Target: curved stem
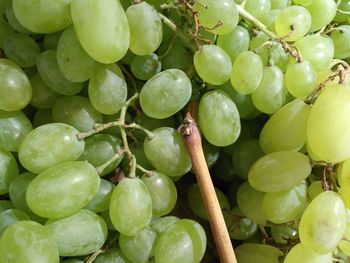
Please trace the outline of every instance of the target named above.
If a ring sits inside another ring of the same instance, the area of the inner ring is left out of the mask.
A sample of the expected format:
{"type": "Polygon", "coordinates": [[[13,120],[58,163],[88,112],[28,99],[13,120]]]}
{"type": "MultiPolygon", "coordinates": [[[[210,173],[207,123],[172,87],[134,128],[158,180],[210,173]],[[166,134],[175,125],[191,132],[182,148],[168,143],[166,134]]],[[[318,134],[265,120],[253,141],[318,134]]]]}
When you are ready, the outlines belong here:
{"type": "Polygon", "coordinates": [[[99,175],[102,174],[103,171],[111,164],[115,161],[117,160],[123,155],[124,151],[123,149],[120,149],[112,158],[103,164],[95,168],[97,172],[99,175]]]}

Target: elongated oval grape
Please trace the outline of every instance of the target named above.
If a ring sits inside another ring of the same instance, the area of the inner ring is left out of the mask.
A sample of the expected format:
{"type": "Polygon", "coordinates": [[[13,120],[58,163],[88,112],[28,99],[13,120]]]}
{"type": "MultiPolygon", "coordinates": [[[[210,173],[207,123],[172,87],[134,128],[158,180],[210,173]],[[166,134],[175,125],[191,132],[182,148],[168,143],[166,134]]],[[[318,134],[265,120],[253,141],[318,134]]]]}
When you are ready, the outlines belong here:
{"type": "Polygon", "coordinates": [[[271,114],[278,110],[284,104],[285,98],[285,91],[283,85],[283,72],[279,67],[275,66],[271,66],[264,69],[263,74],[262,80],[259,85],[257,89],[252,93],[252,100],[256,108],[262,112],[267,114],[271,114]]]}
{"type": "Polygon", "coordinates": [[[142,88],[140,94],[140,102],[143,112],[150,117],[158,119],[163,119],[171,116],[182,109],[186,105],[190,98],[192,91],[192,86],[190,81],[186,74],[182,71],[177,69],[168,69],[157,74],[147,81],[146,83],[142,88]],[[159,98],[156,100],[153,98],[159,98]]]}
{"type": "Polygon", "coordinates": [[[309,31],[312,32],[319,30],[331,22],[335,15],[336,15],[337,5],[333,0],[313,0],[311,5],[305,7],[310,12],[312,20],[311,26],[309,31]]]}
{"type": "Polygon", "coordinates": [[[235,3],[229,0],[215,1],[217,0],[197,0],[194,4],[194,8],[199,14],[199,22],[202,26],[206,27],[208,31],[217,34],[222,35],[227,34],[233,31],[237,25],[238,21],[238,12],[235,3]]]}
{"type": "Polygon", "coordinates": [[[0,168],[1,166],[0,175],[0,195],[8,193],[11,182],[18,176],[19,171],[18,166],[16,160],[12,154],[8,151],[5,150],[0,147],[0,168]]]}
{"type": "Polygon", "coordinates": [[[278,263],[280,262],[279,258],[283,256],[283,254],[278,248],[268,245],[262,244],[258,244],[246,243],[239,246],[235,249],[235,253],[237,258],[237,261],[241,263],[249,263],[253,262],[266,263],[278,263]]]}
{"type": "Polygon", "coordinates": [[[42,79],[38,73],[37,73],[30,77],[30,80],[32,88],[32,98],[30,102],[31,105],[38,109],[47,109],[52,107],[54,103],[60,96],[59,94],[55,92],[51,89],[48,86],[42,79]]]}
{"type": "Polygon", "coordinates": [[[261,131],[259,140],[262,150],[266,153],[289,150],[298,150],[303,147],[306,141],[306,130],[307,122],[311,108],[311,106],[305,103],[300,99],[296,99],[285,105],[271,116],[269,120],[265,124],[261,131]]]}
{"type": "Polygon", "coordinates": [[[58,42],[57,49],[57,62],[60,70],[64,76],[64,77],[73,82],[82,82],[87,80],[90,78],[93,71],[97,67],[98,63],[88,55],[82,47],[78,40],[73,27],[71,26],[64,31],[61,35],[58,42]]]}
{"type": "Polygon", "coordinates": [[[163,217],[155,218],[150,224],[151,229],[157,233],[158,234],[160,234],[167,230],[167,229],[181,219],[175,216],[165,216],[163,217]]]}
{"type": "Polygon", "coordinates": [[[263,64],[262,60],[260,56],[251,51],[244,51],[237,56],[233,64],[231,78],[231,82],[234,89],[243,94],[250,94],[255,91],[258,87],[262,79],[263,75],[263,64]]]}
{"type": "Polygon", "coordinates": [[[129,49],[134,53],[139,56],[151,54],[153,52],[158,49],[162,41],[162,23],[158,14],[155,8],[150,5],[146,2],[140,2],[142,3],[135,4],[129,7],[126,11],[126,15],[128,19],[130,30],[130,44],[129,49]]]}
{"type": "Polygon", "coordinates": [[[32,90],[31,85],[26,75],[18,65],[8,59],[0,58],[0,94],[2,94],[0,97],[0,110],[11,111],[16,111],[22,109],[29,104],[32,96],[32,90]]]}
{"type": "Polygon", "coordinates": [[[8,209],[0,213],[0,234],[2,235],[5,230],[11,225],[17,222],[25,220],[30,220],[29,216],[27,214],[20,210],[16,209],[8,209]]]}
{"type": "Polygon", "coordinates": [[[20,263],[26,262],[29,263],[42,263],[47,262],[58,263],[60,262],[57,245],[56,245],[55,241],[48,230],[38,223],[33,221],[25,220],[16,223],[7,228],[0,239],[0,262],[3,263],[7,262],[20,263]]]}
{"type": "Polygon", "coordinates": [[[244,7],[247,11],[255,17],[259,19],[261,19],[269,12],[271,8],[271,4],[270,0],[257,0],[259,1],[253,0],[249,0],[245,3],[244,7]]]}
{"type": "Polygon", "coordinates": [[[187,148],[181,135],[178,131],[172,128],[162,127],[163,128],[158,128],[152,131],[155,136],[151,139],[146,138],[144,144],[144,148],[145,154],[150,163],[155,167],[157,171],[169,176],[181,176],[188,172],[191,168],[191,162],[187,148]]]}
{"type": "Polygon", "coordinates": [[[236,141],[240,133],[240,125],[239,114],[236,106],[234,102],[224,92],[219,90],[215,90],[206,93],[201,99],[199,104],[198,117],[200,127],[203,134],[207,141],[214,145],[219,146],[227,146],[231,144],[236,141]]]}
{"type": "Polygon", "coordinates": [[[348,25],[341,25],[335,30],[331,33],[331,37],[333,41],[334,45],[334,57],[337,58],[341,59],[348,58],[350,55],[350,47],[349,43],[350,39],[350,26],[348,25]]]}
{"type": "Polygon", "coordinates": [[[293,247],[288,253],[284,261],[284,263],[293,263],[297,262],[302,263],[332,263],[333,261],[333,257],[331,253],[324,254],[320,255],[321,254],[316,253],[312,250],[306,248],[300,243],[299,243],[293,247]]]}
{"type": "Polygon", "coordinates": [[[114,186],[112,183],[104,179],[100,179],[100,185],[98,191],[91,200],[84,208],[94,212],[97,213],[104,212],[102,211],[106,211],[110,208],[109,207],[110,200],[114,186]]]}
{"type": "Polygon", "coordinates": [[[100,180],[96,171],[93,166],[86,162],[77,162],[67,162],[55,165],[46,170],[33,179],[29,185],[26,192],[26,198],[29,208],[35,213],[40,216],[48,218],[58,218],[70,215],[78,211],[89,203],[99,190],[100,180]]]}
{"type": "Polygon", "coordinates": [[[152,53],[153,54],[142,56],[136,56],[131,60],[130,69],[134,76],[139,79],[142,80],[147,80],[149,79],[161,71],[161,63],[159,58],[156,54],[152,53]]]}
{"type": "Polygon", "coordinates": [[[103,63],[112,63],[118,61],[124,56],[128,49],[130,41],[130,31],[126,15],[119,1],[111,0],[101,0],[97,1],[91,0],[76,0],[71,2],[71,11],[73,23],[78,39],[82,46],[89,55],[97,61],[103,63]]]}
{"type": "Polygon", "coordinates": [[[317,99],[310,112],[310,115],[307,124],[307,138],[311,151],[317,156],[323,160],[336,163],[344,160],[350,157],[350,138],[349,136],[350,128],[347,124],[348,115],[350,110],[350,91],[348,87],[340,84],[338,85],[330,86],[325,89],[317,99]],[[334,127],[342,127],[340,129],[334,127]]]}
{"type": "Polygon", "coordinates": [[[77,137],[78,131],[71,126],[65,124],[53,123],[41,126],[35,129],[28,134],[22,142],[20,146],[18,155],[21,163],[27,170],[36,173],[40,173],[53,165],[67,161],[73,161],[79,158],[84,149],[85,141],[79,141],[77,137]]]}
{"type": "Polygon", "coordinates": [[[61,256],[74,256],[87,255],[93,253],[102,247],[107,237],[107,228],[106,224],[102,218],[96,214],[88,210],[83,209],[78,212],[68,217],[60,219],[50,219],[46,222],[45,227],[52,235],[57,244],[60,257],[61,256]]]}
{"type": "Polygon", "coordinates": [[[251,186],[255,189],[264,192],[275,192],[289,189],[296,186],[310,174],[311,168],[308,157],[301,153],[293,151],[281,151],[268,154],[258,160],[251,168],[248,175],[248,180],[251,186]]]}
{"type": "Polygon", "coordinates": [[[282,10],[277,17],[275,22],[275,26],[276,32],[279,36],[284,37],[288,41],[295,41],[301,38],[306,35],[312,25],[313,19],[308,10],[301,6],[289,6],[282,10]]]}
{"type": "Polygon", "coordinates": [[[33,129],[32,125],[30,121],[24,113],[20,111],[10,112],[0,111],[0,128],[1,126],[0,135],[0,147],[8,151],[17,152],[20,144],[28,133],[32,131],[33,129]]]}
{"type": "Polygon", "coordinates": [[[140,179],[136,178],[133,179],[125,178],[115,187],[111,197],[110,206],[110,217],[115,228],[122,234],[128,236],[134,236],[140,230],[150,223],[152,212],[152,201],[151,196],[147,187],[140,179]]]}
{"type": "Polygon", "coordinates": [[[346,230],[347,218],[346,209],[341,198],[337,193],[331,191],[327,191],[314,198],[306,209],[300,221],[299,228],[299,234],[302,245],[307,249],[312,250],[319,254],[326,254],[332,252],[336,247],[338,243],[342,238],[346,230]]]}
{"type": "Polygon", "coordinates": [[[206,82],[213,85],[219,85],[223,84],[229,80],[231,75],[232,67],[230,58],[225,51],[218,46],[214,45],[203,45],[194,55],[194,66],[196,71],[201,78],[206,82]]]}

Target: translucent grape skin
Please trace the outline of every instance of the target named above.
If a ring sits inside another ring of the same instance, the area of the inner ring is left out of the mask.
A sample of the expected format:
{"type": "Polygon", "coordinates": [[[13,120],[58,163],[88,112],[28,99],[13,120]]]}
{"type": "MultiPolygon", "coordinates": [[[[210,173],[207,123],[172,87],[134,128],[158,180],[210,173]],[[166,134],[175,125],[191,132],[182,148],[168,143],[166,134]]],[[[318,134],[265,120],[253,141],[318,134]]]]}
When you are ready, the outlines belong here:
{"type": "Polygon", "coordinates": [[[260,19],[270,11],[271,7],[271,5],[270,0],[257,0],[259,1],[253,0],[249,0],[245,3],[244,7],[247,11],[255,17],[259,19],[260,19]]]}
{"type": "Polygon", "coordinates": [[[8,193],[11,182],[18,176],[19,170],[16,160],[12,154],[8,151],[5,150],[0,147],[0,164],[2,168],[1,167],[0,174],[0,195],[8,193]]]}
{"type": "Polygon", "coordinates": [[[335,15],[336,15],[337,5],[333,0],[313,0],[312,4],[308,6],[306,6],[306,8],[309,12],[311,15],[312,21],[311,26],[309,32],[314,32],[321,29],[322,28],[331,22],[335,15]]]}
{"type": "Polygon", "coordinates": [[[333,41],[334,45],[334,57],[337,58],[342,59],[346,58],[350,56],[350,47],[349,43],[350,37],[350,26],[348,25],[342,25],[338,27],[337,26],[337,30],[335,30],[331,33],[331,37],[333,41]]]}
{"type": "Polygon", "coordinates": [[[131,71],[135,76],[137,78],[141,80],[147,80],[149,79],[161,71],[161,63],[158,56],[156,54],[152,53],[152,54],[144,56],[136,56],[132,59],[130,67],[131,71]]]}
{"type": "Polygon", "coordinates": [[[108,210],[111,196],[114,186],[111,182],[104,179],[100,179],[100,185],[98,191],[91,200],[84,208],[94,212],[97,213],[103,212],[108,210]]]}
{"type": "Polygon", "coordinates": [[[268,245],[262,244],[258,244],[246,243],[236,247],[235,252],[237,259],[238,262],[243,263],[259,262],[260,263],[278,263],[280,262],[279,258],[283,256],[283,254],[278,248],[268,245]]]}
{"type": "Polygon", "coordinates": [[[321,255],[311,250],[306,248],[300,243],[299,243],[293,247],[288,253],[284,261],[284,263],[292,263],[296,262],[303,263],[329,263],[333,262],[333,257],[331,253],[329,253],[321,255]]]}
{"type": "Polygon", "coordinates": [[[25,220],[30,220],[29,216],[27,214],[20,210],[16,209],[8,209],[0,213],[0,235],[2,235],[5,230],[11,225],[17,222],[25,220]]]}

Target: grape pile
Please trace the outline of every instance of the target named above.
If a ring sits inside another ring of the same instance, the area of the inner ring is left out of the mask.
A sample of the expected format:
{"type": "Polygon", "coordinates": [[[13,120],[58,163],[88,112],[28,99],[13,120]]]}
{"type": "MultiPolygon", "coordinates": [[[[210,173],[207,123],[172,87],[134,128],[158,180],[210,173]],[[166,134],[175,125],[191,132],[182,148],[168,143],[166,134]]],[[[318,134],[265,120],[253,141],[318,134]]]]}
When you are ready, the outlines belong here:
{"type": "Polygon", "coordinates": [[[350,262],[350,65],[350,0],[170,0],[55,0],[0,0],[0,263],[111,263],[194,263],[219,261],[210,231],[207,213],[194,177],[190,156],[184,140],[178,129],[187,111],[191,112],[202,132],[203,148],[230,236],[233,242],[238,263],[315,263],[350,262]]]}

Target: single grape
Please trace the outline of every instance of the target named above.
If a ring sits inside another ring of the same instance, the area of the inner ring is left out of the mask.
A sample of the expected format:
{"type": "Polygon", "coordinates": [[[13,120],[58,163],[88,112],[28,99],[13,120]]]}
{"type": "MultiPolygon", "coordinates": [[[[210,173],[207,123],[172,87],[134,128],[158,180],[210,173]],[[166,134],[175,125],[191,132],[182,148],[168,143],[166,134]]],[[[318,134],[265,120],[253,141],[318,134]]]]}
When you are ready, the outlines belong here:
{"type": "Polygon", "coordinates": [[[257,0],[259,1],[253,0],[247,0],[245,3],[244,8],[251,14],[258,19],[261,19],[271,8],[271,4],[270,0],[257,0]]]}
{"type": "Polygon", "coordinates": [[[293,247],[288,253],[284,261],[284,263],[292,263],[296,262],[305,263],[332,263],[333,261],[333,257],[331,253],[329,253],[321,255],[317,253],[316,253],[312,250],[306,248],[300,243],[299,243],[293,247]]]}
{"type": "Polygon", "coordinates": [[[339,10],[343,11],[348,12],[350,11],[350,1],[348,0],[341,0],[338,6],[338,11],[333,20],[336,22],[346,22],[348,19],[348,15],[340,13],[339,10]]]}
{"type": "Polygon", "coordinates": [[[0,175],[0,195],[2,195],[8,193],[11,182],[18,176],[19,172],[18,166],[16,160],[12,154],[8,151],[0,147],[0,168],[1,166],[0,175]]]}
{"type": "Polygon", "coordinates": [[[278,248],[268,245],[262,244],[258,244],[246,243],[236,247],[235,251],[237,259],[238,262],[243,263],[259,262],[260,263],[278,263],[280,262],[279,258],[283,256],[283,254],[278,248]]]}
{"type": "Polygon", "coordinates": [[[142,56],[136,56],[131,60],[131,64],[130,66],[131,71],[135,77],[141,80],[147,80],[157,74],[161,71],[161,63],[158,56],[154,53],[151,53],[153,54],[142,56]]]}
{"type": "Polygon", "coordinates": [[[340,59],[348,58],[350,55],[350,47],[349,43],[350,39],[350,26],[348,25],[342,25],[338,27],[331,34],[331,39],[333,40],[334,46],[334,57],[340,59]]]}
{"type": "Polygon", "coordinates": [[[230,211],[223,214],[225,219],[225,222],[227,226],[229,234],[231,239],[240,240],[245,240],[250,238],[257,232],[258,228],[257,226],[251,219],[247,218],[239,208],[240,207],[235,207],[230,211]]]}
{"type": "Polygon", "coordinates": [[[313,0],[311,5],[305,7],[308,10],[311,15],[312,20],[311,25],[309,32],[314,32],[321,29],[325,26],[330,23],[336,14],[337,6],[337,4],[332,0],[313,0]]]}
{"type": "Polygon", "coordinates": [[[15,14],[13,6],[13,4],[6,9],[6,18],[11,27],[15,30],[20,33],[28,34],[32,34],[32,32],[23,26],[18,20],[15,14]]]}
{"type": "Polygon", "coordinates": [[[151,229],[157,233],[158,234],[160,234],[167,230],[167,229],[178,221],[181,220],[175,216],[165,216],[163,217],[155,218],[150,224],[151,229]]]}
{"type": "Polygon", "coordinates": [[[84,208],[94,212],[97,213],[104,212],[102,211],[106,211],[110,208],[109,207],[110,200],[114,186],[111,182],[104,179],[100,179],[100,185],[98,191],[91,200],[84,208]]]}

